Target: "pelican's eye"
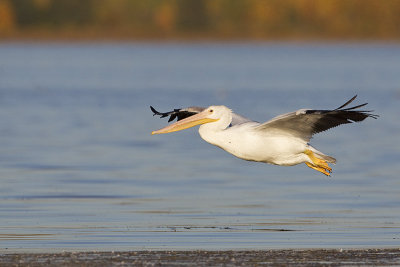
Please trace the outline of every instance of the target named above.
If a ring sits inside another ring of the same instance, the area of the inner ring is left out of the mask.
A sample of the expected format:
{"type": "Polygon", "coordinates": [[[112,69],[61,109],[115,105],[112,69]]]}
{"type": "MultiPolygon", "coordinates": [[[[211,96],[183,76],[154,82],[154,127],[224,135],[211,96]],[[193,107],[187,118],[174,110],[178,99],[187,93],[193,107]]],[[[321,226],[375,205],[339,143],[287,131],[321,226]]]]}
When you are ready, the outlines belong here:
{"type": "Polygon", "coordinates": [[[213,109],[210,109],[209,112],[212,113],[213,111],[213,109]]]}

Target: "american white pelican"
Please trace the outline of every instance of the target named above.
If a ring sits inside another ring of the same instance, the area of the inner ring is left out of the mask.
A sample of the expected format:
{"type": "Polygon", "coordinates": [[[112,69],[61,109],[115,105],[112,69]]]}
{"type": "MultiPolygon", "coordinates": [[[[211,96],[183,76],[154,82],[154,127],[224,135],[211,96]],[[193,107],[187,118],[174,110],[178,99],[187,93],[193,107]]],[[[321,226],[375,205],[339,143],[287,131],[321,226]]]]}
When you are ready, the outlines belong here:
{"type": "Polygon", "coordinates": [[[303,162],[309,167],[329,176],[332,170],[328,163],[335,163],[336,159],[317,150],[308,143],[313,135],[339,125],[349,123],[362,121],[368,117],[377,119],[378,115],[371,114],[369,110],[355,110],[368,104],[366,103],[354,107],[344,108],[358,96],[355,96],[341,106],[332,110],[320,110],[302,109],[278,116],[264,123],[259,123],[236,114],[230,109],[225,106],[211,106],[207,108],[193,107],[181,109],[175,109],[171,112],[161,113],[150,107],[154,114],[162,118],[170,115],[169,122],[177,118],[177,122],[151,133],[156,134],[168,133],[178,131],[199,125],[199,135],[207,142],[219,147],[241,159],[286,166],[292,166],[303,162]]]}

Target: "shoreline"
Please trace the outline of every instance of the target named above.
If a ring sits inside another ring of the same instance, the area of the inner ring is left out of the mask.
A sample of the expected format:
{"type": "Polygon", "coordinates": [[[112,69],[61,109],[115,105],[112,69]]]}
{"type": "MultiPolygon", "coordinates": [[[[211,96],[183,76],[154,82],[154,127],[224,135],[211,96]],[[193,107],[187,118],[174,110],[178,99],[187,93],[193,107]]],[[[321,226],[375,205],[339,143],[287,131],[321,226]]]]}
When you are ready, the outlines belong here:
{"type": "Polygon", "coordinates": [[[400,246],[399,248],[381,249],[292,249],[260,250],[247,250],[209,251],[205,250],[187,251],[171,251],[167,250],[159,251],[95,252],[72,252],[50,253],[0,253],[0,266],[20,265],[39,266],[100,266],[123,265],[168,265],[217,266],[215,265],[232,266],[255,265],[271,266],[292,264],[301,265],[312,265],[316,266],[321,265],[327,266],[350,265],[376,265],[383,266],[400,265],[400,246]]]}
{"type": "Polygon", "coordinates": [[[400,44],[400,37],[396,36],[386,37],[348,36],[332,35],[334,36],[308,35],[282,35],[260,36],[250,36],[238,34],[227,35],[207,34],[176,34],[172,35],[152,34],[126,34],[94,31],[64,31],[62,30],[57,32],[45,31],[25,31],[10,33],[0,33],[0,43],[15,42],[65,42],[78,43],[82,42],[95,43],[120,42],[163,43],[233,43],[237,42],[254,43],[381,43],[400,44]]]}
{"type": "Polygon", "coordinates": [[[99,45],[122,44],[159,45],[239,45],[243,44],[258,45],[337,45],[343,45],[372,46],[377,45],[392,46],[396,46],[400,45],[400,40],[377,40],[373,39],[367,40],[361,40],[353,39],[355,40],[341,39],[330,40],[322,39],[306,39],[302,40],[298,39],[256,39],[258,40],[250,39],[128,39],[78,39],[70,38],[72,39],[54,38],[45,39],[39,38],[38,39],[32,38],[17,38],[1,39],[0,37],[0,45],[26,44],[37,45],[99,45]]]}

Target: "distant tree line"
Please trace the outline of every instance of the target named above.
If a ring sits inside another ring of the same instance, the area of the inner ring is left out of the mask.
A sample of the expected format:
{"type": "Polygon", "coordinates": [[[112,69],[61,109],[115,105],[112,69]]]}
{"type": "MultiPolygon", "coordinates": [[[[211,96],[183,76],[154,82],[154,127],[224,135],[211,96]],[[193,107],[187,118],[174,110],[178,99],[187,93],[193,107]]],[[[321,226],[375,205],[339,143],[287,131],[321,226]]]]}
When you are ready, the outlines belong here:
{"type": "Polygon", "coordinates": [[[256,38],[264,39],[287,38],[337,38],[400,39],[400,0],[0,0],[0,37],[40,33],[45,35],[59,37],[65,34],[110,38],[232,38],[256,38]]]}

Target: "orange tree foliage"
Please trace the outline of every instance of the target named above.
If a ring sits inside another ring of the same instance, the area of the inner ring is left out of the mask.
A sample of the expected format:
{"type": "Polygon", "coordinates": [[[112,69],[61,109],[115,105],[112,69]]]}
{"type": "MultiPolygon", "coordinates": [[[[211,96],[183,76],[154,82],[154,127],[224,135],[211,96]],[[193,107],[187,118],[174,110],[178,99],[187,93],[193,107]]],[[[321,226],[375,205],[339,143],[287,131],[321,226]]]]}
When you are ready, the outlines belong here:
{"type": "Polygon", "coordinates": [[[254,38],[366,38],[374,39],[385,38],[400,39],[400,0],[264,0],[11,0],[0,0],[0,33],[6,31],[23,31],[28,29],[55,30],[72,29],[77,32],[87,28],[102,35],[113,33],[122,37],[133,38],[142,36],[155,37],[187,37],[254,38]]]}
{"type": "Polygon", "coordinates": [[[8,32],[14,30],[15,25],[15,21],[14,12],[10,1],[6,0],[0,0],[0,33],[4,32],[8,32]]]}

